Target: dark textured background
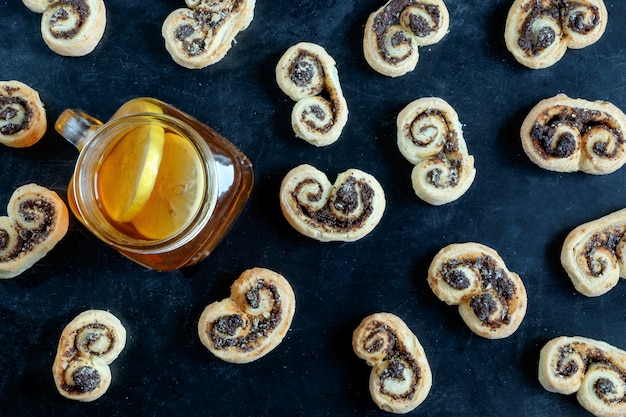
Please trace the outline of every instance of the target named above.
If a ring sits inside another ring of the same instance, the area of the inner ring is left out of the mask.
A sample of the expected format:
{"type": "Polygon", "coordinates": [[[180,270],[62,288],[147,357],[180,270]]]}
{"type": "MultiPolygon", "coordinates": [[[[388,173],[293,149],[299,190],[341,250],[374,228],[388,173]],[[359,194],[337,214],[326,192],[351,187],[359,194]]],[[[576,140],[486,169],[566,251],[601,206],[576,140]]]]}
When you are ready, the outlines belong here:
{"type": "Polygon", "coordinates": [[[438,45],[422,48],[417,70],[397,79],[383,77],[367,66],[362,51],[363,28],[368,15],[384,3],[380,0],[257,1],[254,20],[222,62],[202,70],[187,70],[172,62],[160,34],[162,21],[174,9],[185,6],[183,0],[151,1],[107,0],[108,20],[105,35],[96,50],[84,58],[65,58],[52,53],[40,38],[40,17],[17,0],[0,1],[3,34],[0,41],[0,80],[19,79],[38,90],[46,106],[50,126],[45,137],[31,149],[0,148],[0,205],[5,205],[16,186],[33,181],[64,194],[78,153],[55,132],[51,125],[65,107],[79,107],[104,120],[129,98],[146,95],[159,98],[206,122],[239,146],[255,164],[256,184],[248,205],[232,230],[212,256],[193,268],[169,273],[154,273],[130,262],[89,235],[74,218],[67,235],[49,255],[18,278],[0,282],[0,416],[158,415],[213,416],[279,415],[306,416],[384,415],[371,400],[368,388],[369,367],[352,353],[351,333],[364,316],[383,310],[402,317],[424,345],[433,373],[432,393],[413,414],[419,416],[588,416],[573,397],[545,392],[536,379],[539,350],[547,340],[560,335],[582,335],[626,348],[626,282],[599,298],[589,299],[577,293],[559,263],[560,248],[567,233],[576,226],[626,206],[626,169],[601,177],[543,171],[531,163],[521,149],[518,132],[524,116],[537,101],[560,92],[576,97],[607,100],[626,109],[626,36],[621,23],[626,17],[626,1],[606,1],[610,16],[607,31],[599,42],[583,50],[570,51],[552,68],[535,71],[520,66],[503,47],[504,22],[511,1],[475,0],[447,1],[451,19],[450,32],[438,45]],[[437,300],[426,283],[427,267],[438,250],[452,242],[478,241],[499,251],[510,270],[520,273],[529,294],[527,316],[516,334],[504,340],[485,340],[468,331],[455,309],[437,300]],[[283,274],[292,283],[298,300],[292,328],[280,346],[264,358],[245,366],[225,363],[212,356],[200,343],[195,331],[200,312],[210,302],[228,297],[230,285],[245,268],[264,266],[283,274]],[[351,166],[374,174],[383,185],[389,203],[382,221],[370,235],[354,243],[321,243],[298,235],[281,216],[277,195],[283,174],[300,163],[311,163],[333,178],[351,166]],[[460,200],[441,207],[431,207],[414,196],[410,182],[411,164],[402,157],[395,144],[395,116],[411,100],[430,95],[443,97],[457,110],[477,169],[476,182],[460,200]],[[274,68],[285,49],[301,40],[321,44],[335,59],[351,116],[340,140],[327,148],[315,148],[294,137],[290,124],[291,101],[275,84],[274,68]],[[113,382],[108,392],[95,403],[83,404],[64,399],[56,391],[50,371],[61,330],[77,313],[90,308],[108,309],[120,318],[128,330],[127,347],[112,366],[113,382]]]}

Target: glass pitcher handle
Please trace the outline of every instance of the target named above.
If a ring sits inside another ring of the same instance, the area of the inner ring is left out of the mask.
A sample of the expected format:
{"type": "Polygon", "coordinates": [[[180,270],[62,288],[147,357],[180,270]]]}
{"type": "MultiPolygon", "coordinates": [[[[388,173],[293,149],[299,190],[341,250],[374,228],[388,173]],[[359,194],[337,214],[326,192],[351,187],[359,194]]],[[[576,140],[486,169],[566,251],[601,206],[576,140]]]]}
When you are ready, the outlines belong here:
{"type": "Polygon", "coordinates": [[[90,115],[80,110],[70,109],[65,109],[58,118],[55,124],[56,131],[80,151],[86,143],[87,143],[102,124],[102,122],[90,115]]]}

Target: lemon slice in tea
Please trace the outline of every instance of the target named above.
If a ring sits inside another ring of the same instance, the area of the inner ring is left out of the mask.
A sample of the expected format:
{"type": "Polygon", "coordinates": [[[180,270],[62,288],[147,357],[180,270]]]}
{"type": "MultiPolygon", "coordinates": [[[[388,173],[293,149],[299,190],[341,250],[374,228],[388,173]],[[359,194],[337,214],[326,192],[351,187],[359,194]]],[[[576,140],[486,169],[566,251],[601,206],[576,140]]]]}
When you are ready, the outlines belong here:
{"type": "Polygon", "coordinates": [[[197,150],[189,140],[177,134],[167,132],[165,136],[165,141],[160,169],[153,191],[143,210],[133,219],[132,223],[139,233],[148,239],[165,239],[174,235],[188,225],[200,208],[204,197],[204,191],[206,186],[205,169],[197,150]]]}
{"type": "Polygon", "coordinates": [[[99,197],[104,209],[113,220],[119,222],[127,222],[133,219],[144,207],[153,191],[161,162],[163,152],[165,132],[163,128],[157,125],[139,126],[128,132],[116,143],[111,151],[106,155],[98,172],[98,187],[99,197]]]}
{"type": "Polygon", "coordinates": [[[115,113],[111,118],[114,119],[123,116],[135,114],[140,113],[151,113],[162,114],[163,112],[161,108],[157,105],[151,102],[141,98],[137,98],[129,101],[122,105],[115,113]]]}

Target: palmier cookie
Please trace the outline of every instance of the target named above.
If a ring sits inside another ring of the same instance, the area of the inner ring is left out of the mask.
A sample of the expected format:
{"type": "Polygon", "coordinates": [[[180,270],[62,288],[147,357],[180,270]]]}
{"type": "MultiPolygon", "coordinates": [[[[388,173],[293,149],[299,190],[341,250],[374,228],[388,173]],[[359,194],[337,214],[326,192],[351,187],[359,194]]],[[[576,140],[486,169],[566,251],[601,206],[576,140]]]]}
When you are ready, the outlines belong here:
{"type": "Polygon", "coordinates": [[[458,199],[468,190],[475,178],[476,173],[473,156],[469,155],[458,116],[454,109],[445,101],[440,98],[433,97],[415,100],[405,107],[399,114],[397,120],[397,146],[406,159],[415,165],[412,172],[412,182],[415,193],[421,199],[433,205],[442,205],[458,199]]]}
{"type": "Polygon", "coordinates": [[[44,41],[52,51],[60,55],[76,57],[86,55],[93,51],[103,36],[106,25],[106,9],[103,0],[74,0],[70,1],[32,0],[22,0],[25,5],[34,12],[42,13],[41,30],[44,41]]]}
{"type": "Polygon", "coordinates": [[[626,116],[619,108],[605,101],[590,101],[582,99],[572,99],[563,94],[559,94],[554,97],[542,100],[531,110],[521,126],[520,134],[523,148],[530,160],[542,168],[553,171],[566,172],[582,171],[586,173],[598,175],[611,173],[622,167],[626,160],[626,145],[623,132],[626,127],[626,116]]]}
{"type": "Polygon", "coordinates": [[[568,48],[575,49],[581,49],[598,41],[603,34],[607,25],[608,15],[607,10],[602,0],[579,0],[575,1],[551,0],[516,0],[510,8],[506,22],[504,38],[507,48],[519,63],[531,69],[539,69],[548,67],[554,64],[562,58],[568,48]]]}
{"type": "Polygon", "coordinates": [[[0,142],[6,146],[19,148],[31,146],[40,140],[46,132],[47,126],[46,113],[38,92],[22,82],[13,80],[11,81],[0,81],[0,142]]]}
{"type": "Polygon", "coordinates": [[[255,0],[186,0],[187,8],[180,8],[171,12],[165,20],[162,26],[162,35],[165,41],[165,46],[174,61],[178,64],[189,69],[200,69],[216,63],[223,59],[232,46],[238,33],[246,29],[253,19],[254,15],[255,0]]]}
{"type": "Polygon", "coordinates": [[[290,327],[295,310],[295,295],[289,283],[282,275],[264,268],[253,268],[243,272],[232,285],[230,298],[208,305],[202,313],[198,325],[198,334],[203,345],[217,357],[227,362],[240,364],[252,362],[266,355],[280,344],[290,327]]]}
{"type": "Polygon", "coordinates": [[[504,262],[495,250],[481,244],[470,242],[471,243],[452,244],[444,248],[435,256],[428,270],[428,282],[436,297],[450,305],[458,305],[461,317],[470,329],[479,336],[490,339],[501,339],[509,336],[517,330],[525,315],[527,307],[527,294],[521,278],[515,273],[508,270],[504,262]]]}
{"type": "Polygon", "coordinates": [[[60,394],[67,398],[84,402],[94,401],[103,395],[111,384],[111,371],[109,366],[118,356],[125,347],[126,339],[126,331],[119,319],[109,312],[101,310],[89,310],[80,314],[69,323],[62,332],[52,370],[55,383],[60,394]]]}
{"type": "Polygon", "coordinates": [[[577,227],[569,233],[564,242],[561,253],[561,263],[578,291],[584,295],[590,297],[599,296],[606,293],[616,285],[621,277],[626,279],[626,208],[581,225],[577,227]]]}
{"type": "Polygon", "coordinates": [[[352,343],[355,354],[373,368],[370,373],[369,388],[373,400],[382,410],[398,414],[408,413],[420,405],[428,396],[432,383],[432,375],[426,355],[418,339],[401,319],[392,313],[376,313],[365,318],[353,333],[352,343]]]}
{"type": "Polygon", "coordinates": [[[55,192],[34,184],[27,184],[16,189],[12,195],[7,207],[8,215],[0,217],[0,278],[12,278],[20,274],[32,266],[49,252],[66,234],[68,227],[68,211],[64,202],[55,192]]]}
{"type": "Polygon", "coordinates": [[[582,337],[568,337],[562,336],[551,340],[542,349],[540,353],[538,378],[542,386],[548,391],[568,395],[576,393],[578,402],[588,411],[598,417],[622,417],[626,415],[626,352],[607,343],[582,337]]]}
{"type": "Polygon", "coordinates": [[[296,102],[292,112],[291,119],[293,130],[298,137],[318,147],[328,145],[335,142],[339,138],[348,118],[348,107],[341,88],[335,61],[321,46],[311,43],[303,42],[290,47],[283,55],[276,66],[276,81],[283,92],[296,102]]]}
{"type": "Polygon", "coordinates": [[[381,219],[386,205],[384,192],[380,184],[372,175],[356,169],[350,169],[339,174],[334,184],[330,183],[325,174],[313,167],[305,164],[292,169],[283,179],[280,190],[280,203],[283,214],[289,223],[299,232],[306,236],[323,242],[334,241],[356,241],[371,232],[381,219]]]}
{"type": "Polygon", "coordinates": [[[370,15],[366,23],[363,41],[363,49],[366,60],[373,69],[386,76],[395,77],[403,75],[414,70],[419,59],[418,47],[431,45],[440,41],[448,33],[449,23],[449,14],[444,2],[440,0],[389,0],[385,5],[370,15]]]}

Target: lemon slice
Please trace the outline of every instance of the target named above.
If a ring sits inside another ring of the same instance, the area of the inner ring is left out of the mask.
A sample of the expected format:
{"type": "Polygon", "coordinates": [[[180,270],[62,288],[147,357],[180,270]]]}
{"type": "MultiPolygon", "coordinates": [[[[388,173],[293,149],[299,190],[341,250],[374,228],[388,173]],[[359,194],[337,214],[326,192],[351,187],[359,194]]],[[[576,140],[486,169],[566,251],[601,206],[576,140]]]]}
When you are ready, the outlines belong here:
{"type": "Polygon", "coordinates": [[[163,128],[155,125],[137,127],[127,133],[106,156],[98,174],[99,197],[104,209],[113,220],[119,222],[129,222],[142,210],[149,198],[154,188],[163,153],[165,132],[163,128]]]}
{"type": "Polygon", "coordinates": [[[203,200],[206,183],[204,167],[198,152],[188,139],[174,133],[166,133],[161,164],[154,189],[143,210],[133,219],[132,223],[139,233],[148,239],[165,239],[171,237],[188,225],[200,208],[203,200]]]}
{"type": "Polygon", "coordinates": [[[157,105],[151,102],[144,99],[138,98],[129,101],[122,105],[115,113],[112,117],[112,119],[118,118],[123,116],[140,113],[151,113],[162,114],[163,112],[161,108],[157,105]]]}

